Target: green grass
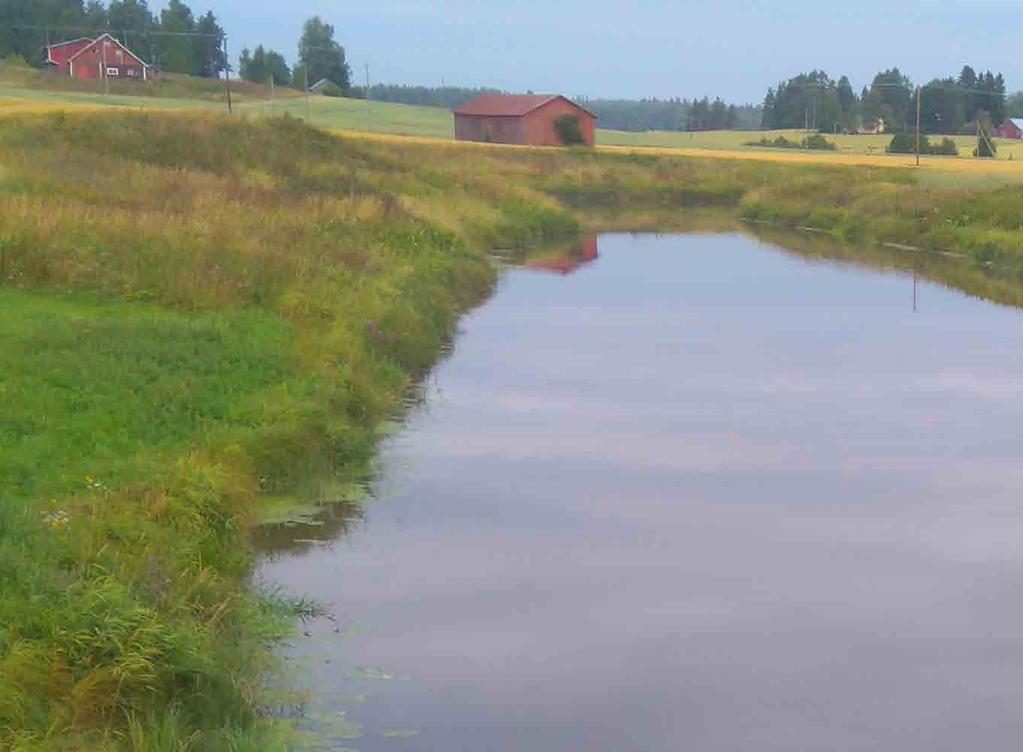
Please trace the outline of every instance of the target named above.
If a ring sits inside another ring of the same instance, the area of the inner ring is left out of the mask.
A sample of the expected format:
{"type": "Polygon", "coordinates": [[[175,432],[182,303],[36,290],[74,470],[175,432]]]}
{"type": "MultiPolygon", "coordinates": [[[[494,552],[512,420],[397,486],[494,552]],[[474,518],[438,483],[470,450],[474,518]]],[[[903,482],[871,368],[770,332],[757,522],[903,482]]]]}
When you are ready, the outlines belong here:
{"type": "MultiPolygon", "coordinates": [[[[187,76],[167,73],[149,81],[120,80],[94,81],[77,79],[38,69],[0,64],[0,96],[36,98],[48,101],[89,102],[115,104],[132,104],[145,107],[226,106],[226,88],[223,80],[187,76]]],[[[234,99],[239,102],[265,100],[271,94],[267,86],[234,79],[231,84],[234,99]]],[[[279,99],[300,94],[290,89],[280,88],[274,93],[279,99]]]]}
{"type": "Polygon", "coordinates": [[[232,427],[245,427],[258,420],[261,400],[272,387],[294,377],[295,364],[288,352],[294,347],[291,329],[279,319],[257,311],[221,311],[215,315],[165,310],[152,305],[96,300],[81,295],[0,289],[0,477],[5,478],[5,498],[66,497],[100,484],[110,486],[142,481],[139,458],[206,445],[232,427]]]}
{"type": "Polygon", "coordinates": [[[319,127],[338,130],[371,131],[388,134],[406,135],[449,139],[453,138],[453,115],[448,109],[416,106],[342,98],[311,96],[307,103],[304,97],[284,100],[278,99],[247,105],[245,111],[272,115],[285,113],[304,119],[308,114],[311,123],[319,127]]]}

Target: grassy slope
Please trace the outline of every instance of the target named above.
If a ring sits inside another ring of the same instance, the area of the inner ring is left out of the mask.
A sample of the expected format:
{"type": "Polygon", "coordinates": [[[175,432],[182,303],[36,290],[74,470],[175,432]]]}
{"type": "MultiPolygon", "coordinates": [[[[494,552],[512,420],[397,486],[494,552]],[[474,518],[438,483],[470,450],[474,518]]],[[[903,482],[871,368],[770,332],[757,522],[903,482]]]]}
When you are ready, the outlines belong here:
{"type": "MultiPolygon", "coordinates": [[[[165,73],[156,80],[147,82],[109,79],[105,82],[80,80],[37,69],[0,64],[0,91],[3,95],[53,101],[111,103],[140,103],[151,107],[172,106],[226,105],[225,81],[165,73]],[[171,100],[174,105],[160,100],[171,100]]],[[[232,97],[240,102],[264,100],[271,94],[267,86],[244,81],[231,80],[232,97]]],[[[274,92],[278,98],[299,96],[299,92],[284,88],[274,92]]]]}
{"type": "Polygon", "coordinates": [[[642,153],[534,150],[327,135],[293,120],[229,120],[211,115],[117,113],[10,117],[0,123],[0,447],[0,746],[21,749],[178,749],[181,740],[198,731],[191,750],[273,749],[268,730],[255,713],[265,641],[279,629],[282,610],[244,593],[247,532],[260,498],[288,492],[312,473],[342,472],[369,456],[376,424],[397,409],[409,380],[429,366],[460,312],[486,294],[494,275],[483,249],[537,243],[584,225],[635,229],[678,227],[694,215],[679,210],[711,206],[726,222],[742,216],[786,225],[814,224],[848,239],[926,243],[965,252],[971,263],[923,270],[975,292],[1018,304],[1023,256],[1020,191],[920,185],[907,170],[806,166],[737,160],[682,159],[642,153]]]}
{"type": "Polygon", "coordinates": [[[308,111],[311,123],[316,126],[335,130],[356,131],[373,131],[381,133],[448,139],[453,138],[453,117],[450,111],[442,108],[412,106],[352,99],[321,97],[309,97],[308,106],[304,97],[286,100],[279,99],[246,106],[246,111],[272,115],[285,113],[304,119],[308,111]]]}

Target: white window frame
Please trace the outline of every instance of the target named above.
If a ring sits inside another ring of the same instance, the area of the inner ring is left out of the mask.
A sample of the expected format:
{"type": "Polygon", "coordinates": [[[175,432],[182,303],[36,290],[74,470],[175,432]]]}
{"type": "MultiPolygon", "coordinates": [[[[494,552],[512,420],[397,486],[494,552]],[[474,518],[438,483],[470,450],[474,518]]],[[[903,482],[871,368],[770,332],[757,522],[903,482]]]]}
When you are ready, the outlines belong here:
{"type": "Polygon", "coordinates": [[[120,73],[119,69],[117,67],[107,66],[106,69],[106,77],[119,77],[120,73]]]}

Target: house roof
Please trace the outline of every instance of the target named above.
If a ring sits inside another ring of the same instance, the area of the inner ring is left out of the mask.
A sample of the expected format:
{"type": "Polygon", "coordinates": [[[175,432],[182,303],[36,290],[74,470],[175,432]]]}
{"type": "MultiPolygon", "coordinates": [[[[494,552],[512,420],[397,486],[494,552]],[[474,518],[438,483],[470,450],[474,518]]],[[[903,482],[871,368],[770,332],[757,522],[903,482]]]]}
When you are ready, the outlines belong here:
{"type": "Polygon", "coordinates": [[[1009,118],[1007,122],[1010,122],[1022,131],[1023,131],[1023,118],[1009,118]]]}
{"type": "Polygon", "coordinates": [[[51,45],[48,49],[76,42],[89,40],[90,43],[70,57],[68,61],[72,61],[85,51],[105,38],[108,39],[137,60],[145,67],[151,67],[147,63],[118,40],[108,33],[105,33],[94,39],[90,40],[85,37],[55,45],[51,45]]]}
{"type": "Polygon", "coordinates": [[[92,37],[80,37],[74,39],[68,40],[47,46],[46,48],[51,50],[57,48],[76,43],[83,41],[87,41],[91,43],[95,41],[92,37]]]}
{"type": "Polygon", "coordinates": [[[483,94],[465,105],[456,109],[455,113],[460,115],[510,117],[523,116],[557,99],[563,99],[588,114],[593,114],[572,102],[562,95],[521,95],[483,94]]]}

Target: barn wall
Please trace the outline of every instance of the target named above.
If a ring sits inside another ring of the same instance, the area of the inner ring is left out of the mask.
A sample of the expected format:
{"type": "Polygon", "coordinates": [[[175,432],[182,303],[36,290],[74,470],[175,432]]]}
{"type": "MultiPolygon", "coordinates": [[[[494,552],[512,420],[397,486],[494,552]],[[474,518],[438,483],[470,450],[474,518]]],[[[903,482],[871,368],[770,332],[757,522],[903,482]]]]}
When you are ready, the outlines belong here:
{"type": "Polygon", "coordinates": [[[996,129],[995,134],[1000,137],[1018,140],[1023,139],[1023,133],[1014,123],[1008,122],[996,129]]]}
{"type": "Polygon", "coordinates": [[[570,102],[563,99],[556,99],[525,116],[528,143],[537,146],[562,146],[561,141],[555,129],[555,121],[560,117],[566,115],[573,115],[578,117],[584,140],[587,146],[594,146],[595,140],[596,121],[593,116],[577,107],[570,102]]]}
{"type": "Polygon", "coordinates": [[[525,144],[525,131],[522,117],[504,117],[455,115],[455,136],[457,140],[461,140],[507,144],[525,144]]]}
{"type": "MultiPolygon", "coordinates": [[[[119,70],[116,78],[126,78],[141,81],[144,77],[144,67],[137,57],[117,44],[109,40],[103,40],[107,45],[105,56],[101,44],[94,42],[88,43],[78,56],[69,61],[70,71],[67,64],[61,66],[61,69],[76,78],[86,80],[95,80],[103,78],[104,56],[105,58],[105,67],[119,70]]],[[[58,61],[58,56],[54,55],[54,59],[58,61]]],[[[72,55],[79,51],[75,50],[72,55]]]]}
{"type": "Polygon", "coordinates": [[[596,118],[565,99],[557,99],[523,116],[494,116],[455,114],[455,140],[539,146],[562,146],[555,128],[555,120],[564,115],[573,115],[578,117],[584,140],[587,146],[595,145],[596,118]]]}

